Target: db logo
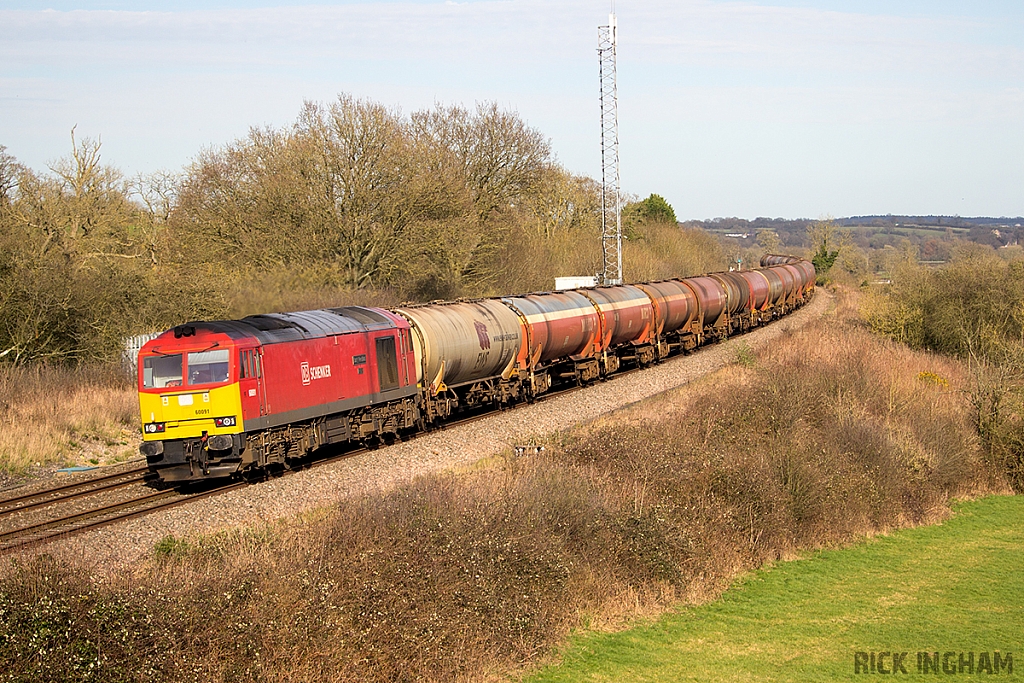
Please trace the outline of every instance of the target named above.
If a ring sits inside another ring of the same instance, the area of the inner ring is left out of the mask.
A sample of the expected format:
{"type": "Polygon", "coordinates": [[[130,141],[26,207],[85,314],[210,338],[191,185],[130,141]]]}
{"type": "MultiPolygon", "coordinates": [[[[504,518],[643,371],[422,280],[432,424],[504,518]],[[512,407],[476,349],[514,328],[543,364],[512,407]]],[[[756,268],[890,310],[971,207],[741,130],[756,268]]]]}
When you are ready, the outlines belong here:
{"type": "Polygon", "coordinates": [[[330,365],[316,366],[311,367],[308,362],[302,362],[301,366],[302,385],[309,385],[311,381],[331,377],[331,369],[330,365]]]}
{"type": "Polygon", "coordinates": [[[487,332],[487,328],[485,324],[476,320],[474,324],[478,337],[479,346],[483,351],[491,348],[491,342],[487,332]]]}

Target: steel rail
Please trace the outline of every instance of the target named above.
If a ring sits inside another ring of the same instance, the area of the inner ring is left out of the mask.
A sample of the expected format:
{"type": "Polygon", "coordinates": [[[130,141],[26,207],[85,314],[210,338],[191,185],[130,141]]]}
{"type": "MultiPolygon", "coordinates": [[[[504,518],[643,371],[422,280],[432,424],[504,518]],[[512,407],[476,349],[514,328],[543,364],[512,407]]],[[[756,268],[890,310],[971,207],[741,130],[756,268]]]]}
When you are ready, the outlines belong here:
{"type": "Polygon", "coordinates": [[[139,482],[145,481],[150,475],[144,470],[124,472],[118,475],[112,475],[69,486],[73,489],[78,489],[53,497],[48,497],[69,487],[59,487],[24,496],[14,499],[0,502],[0,517],[36,508],[126,487],[139,482]],[[122,479],[90,488],[85,488],[101,480],[111,480],[122,479]],[[14,507],[3,507],[14,502],[19,502],[14,507]]]}
{"type": "Polygon", "coordinates": [[[137,498],[70,515],[54,520],[39,523],[0,534],[0,552],[8,552],[16,549],[20,550],[77,534],[180,505],[199,499],[223,493],[248,485],[246,482],[236,482],[199,493],[184,494],[177,490],[161,491],[137,498]],[[93,518],[111,514],[115,516],[95,521],[87,521],[93,518]],[[67,529],[63,528],[80,521],[87,522],[67,529]],[[23,540],[19,538],[30,534],[33,537],[23,540]],[[141,509],[131,510],[140,505],[144,505],[141,509]],[[123,510],[129,510],[123,514],[115,514],[123,510]],[[158,503],[153,506],[146,503],[158,503]]]}
{"type": "MultiPolygon", "coordinates": [[[[57,493],[72,491],[76,489],[84,488],[101,482],[108,481],[130,475],[148,472],[148,467],[144,466],[117,473],[95,477],[82,481],[67,484],[35,492],[0,500],[0,507],[2,507],[40,497],[57,493]]],[[[4,514],[1,510],[0,514],[4,514]]]]}

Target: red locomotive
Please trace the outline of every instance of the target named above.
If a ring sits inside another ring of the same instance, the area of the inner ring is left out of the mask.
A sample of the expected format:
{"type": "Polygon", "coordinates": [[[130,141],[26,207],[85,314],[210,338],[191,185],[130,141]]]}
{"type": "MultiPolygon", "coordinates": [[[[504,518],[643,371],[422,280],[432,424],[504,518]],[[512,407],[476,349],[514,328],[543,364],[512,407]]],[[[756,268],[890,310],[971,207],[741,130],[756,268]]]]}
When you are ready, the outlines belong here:
{"type": "Polygon", "coordinates": [[[168,482],[194,481],[280,467],[327,444],[388,439],[448,418],[456,410],[491,404],[507,405],[541,395],[557,383],[586,383],[615,373],[623,364],[642,366],[770,321],[804,303],[813,291],[815,271],[809,262],[791,257],[764,257],[761,269],[650,283],[385,309],[356,307],[253,316],[235,321],[195,322],[177,326],[146,344],[139,354],[139,388],[144,440],[140,448],[152,469],[168,482]]]}

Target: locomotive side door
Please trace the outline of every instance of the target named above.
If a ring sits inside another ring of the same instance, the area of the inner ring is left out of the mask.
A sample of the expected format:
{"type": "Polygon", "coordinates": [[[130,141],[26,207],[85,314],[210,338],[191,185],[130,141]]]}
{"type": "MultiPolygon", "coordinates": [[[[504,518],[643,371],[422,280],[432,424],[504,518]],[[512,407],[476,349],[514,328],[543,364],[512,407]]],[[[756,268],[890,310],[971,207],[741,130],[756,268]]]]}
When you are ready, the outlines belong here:
{"type": "Polygon", "coordinates": [[[379,391],[382,392],[399,387],[399,382],[397,356],[394,336],[386,336],[375,339],[377,365],[379,385],[379,391]]]}
{"type": "Polygon", "coordinates": [[[265,399],[262,384],[262,372],[259,348],[239,349],[238,368],[239,388],[241,396],[241,402],[243,413],[243,419],[258,417],[265,414],[265,399]]]}
{"type": "Polygon", "coordinates": [[[255,368],[258,387],[258,392],[260,407],[260,415],[267,415],[271,411],[268,402],[264,369],[263,346],[254,349],[255,357],[255,368]]]}

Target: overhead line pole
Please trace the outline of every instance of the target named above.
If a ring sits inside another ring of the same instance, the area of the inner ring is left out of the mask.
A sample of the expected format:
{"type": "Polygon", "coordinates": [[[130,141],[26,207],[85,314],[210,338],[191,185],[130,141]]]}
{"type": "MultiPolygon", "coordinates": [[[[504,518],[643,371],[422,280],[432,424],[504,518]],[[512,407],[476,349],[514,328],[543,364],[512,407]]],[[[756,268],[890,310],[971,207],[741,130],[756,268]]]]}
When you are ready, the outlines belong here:
{"type": "Polygon", "coordinates": [[[613,6],[608,25],[598,27],[600,76],[602,184],[601,196],[602,206],[602,237],[603,269],[599,277],[600,284],[613,285],[623,283],[622,261],[621,210],[619,186],[619,172],[616,57],[617,35],[617,24],[613,6]]]}

